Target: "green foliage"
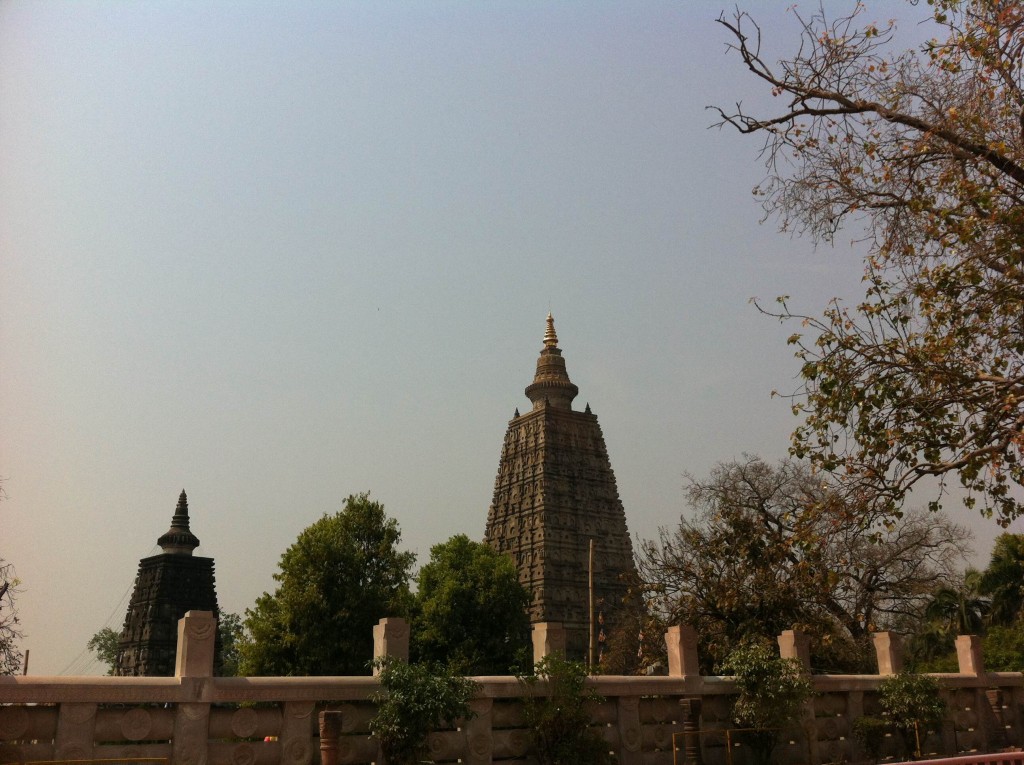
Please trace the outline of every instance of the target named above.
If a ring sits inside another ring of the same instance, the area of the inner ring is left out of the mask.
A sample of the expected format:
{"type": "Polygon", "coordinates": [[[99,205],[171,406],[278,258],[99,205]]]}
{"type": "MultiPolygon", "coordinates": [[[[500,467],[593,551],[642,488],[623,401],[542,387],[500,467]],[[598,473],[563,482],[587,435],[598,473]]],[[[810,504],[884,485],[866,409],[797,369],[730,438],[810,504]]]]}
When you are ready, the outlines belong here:
{"type": "Polygon", "coordinates": [[[240,645],[244,638],[244,630],[241,617],[234,613],[220,612],[218,620],[218,636],[220,647],[220,657],[219,676],[230,677],[239,675],[241,657],[240,650],[240,645]]]}
{"type": "Polygon", "coordinates": [[[908,671],[923,673],[955,673],[959,671],[959,663],[955,648],[951,648],[946,651],[918,657],[912,657],[907,663],[908,671]]]}
{"type": "Polygon", "coordinates": [[[1019,4],[984,0],[932,3],[932,19],[920,21],[932,42],[906,51],[895,49],[896,33],[868,19],[862,2],[846,16],[827,17],[824,9],[796,15],[800,37],[793,54],[778,63],[761,58],[771,47],[749,15],[740,11],[721,19],[742,66],[773,96],[766,113],[750,114],[741,106],[719,111],[720,122],[761,138],[768,176],[757,190],[767,214],[778,216],[782,226],[830,243],[848,225],[848,236],[864,244],[864,299],[855,305],[831,300],[819,317],[791,311],[783,297],[775,316],[801,324],[790,340],[800,364],[801,385],[793,396],[793,411],[804,418],[792,436],[792,453],[838,476],[878,512],[896,518],[908,493],[923,480],[939,476],[937,508],[944,480],[958,480],[966,490],[964,503],[1006,524],[1022,512],[1019,488],[1024,485],[1024,338],[1021,328],[1024,164],[1020,149],[1020,104],[1024,102],[1021,56],[1024,34],[1019,4]]]}
{"type": "Polygon", "coordinates": [[[753,728],[754,732],[749,739],[759,763],[769,763],[782,729],[790,727],[799,720],[805,703],[813,693],[810,679],[798,662],[792,659],[784,659],[776,655],[763,643],[748,643],[732,651],[721,666],[721,672],[734,675],[738,694],[732,713],[733,720],[740,728],[753,728]]]}
{"type": "Polygon", "coordinates": [[[104,627],[92,636],[87,644],[87,649],[96,655],[97,660],[107,665],[107,675],[114,675],[117,665],[117,660],[119,637],[119,633],[108,627],[104,627]]]}
{"type": "Polygon", "coordinates": [[[515,566],[510,557],[498,553],[486,544],[471,541],[466,535],[458,535],[431,548],[431,559],[418,574],[418,589],[413,607],[411,648],[413,659],[449,663],[460,668],[467,674],[506,674],[516,667],[517,658],[529,648],[528,594],[519,582],[515,566]]]}
{"type": "Polygon", "coordinates": [[[586,685],[587,669],[582,663],[568,661],[558,656],[547,656],[536,664],[532,675],[518,677],[525,690],[523,697],[524,718],[531,734],[533,752],[540,765],[604,765],[613,761],[607,745],[598,729],[591,727],[591,707],[604,699],[586,685]]]}
{"type": "Polygon", "coordinates": [[[983,635],[986,666],[993,671],[1018,671],[1024,667],[1024,635],[1022,631],[1022,608],[1024,604],[1024,534],[1002,534],[996,539],[988,566],[982,572],[968,568],[958,585],[936,589],[924,613],[924,622],[911,639],[907,667],[919,672],[957,672],[958,668],[954,646],[955,636],[963,634],[983,635]]]}
{"type": "Polygon", "coordinates": [[[1009,625],[1016,620],[1024,607],[1024,535],[1007,533],[999,536],[995,541],[989,564],[981,575],[977,591],[991,598],[991,619],[994,624],[1009,625]]]}
{"type": "Polygon", "coordinates": [[[946,705],[940,694],[940,688],[936,679],[928,675],[909,673],[899,673],[883,680],[879,688],[880,701],[887,718],[903,739],[907,752],[916,757],[921,757],[919,741],[928,729],[940,725],[946,711],[946,705]]]}
{"type": "Polygon", "coordinates": [[[372,628],[381,617],[404,615],[410,602],[408,582],[415,555],[396,549],[402,535],[395,520],[386,517],[383,506],[364,493],[347,497],[341,512],[325,516],[301,532],[295,543],[283,553],[275,579],[279,584],[273,595],[265,592],[245,614],[246,637],[239,643],[242,675],[363,675],[372,657],[372,628]]]}
{"type": "Polygon", "coordinates": [[[955,638],[962,634],[983,634],[990,611],[989,601],[978,593],[978,587],[982,577],[981,572],[968,568],[959,581],[936,588],[925,608],[922,617],[917,624],[904,625],[904,630],[909,626],[913,633],[909,645],[907,668],[917,672],[934,672],[957,671],[957,662],[955,652],[955,638]]]}
{"type": "Polygon", "coordinates": [[[473,681],[437,664],[410,664],[392,657],[386,657],[375,661],[382,689],[373,699],[377,706],[377,713],[370,723],[370,731],[378,740],[388,765],[407,765],[427,761],[428,749],[426,741],[429,733],[472,716],[469,701],[477,686],[473,681]]]}
{"type": "Polygon", "coordinates": [[[877,763],[880,757],[889,725],[886,720],[871,716],[863,716],[856,719],[853,724],[853,734],[870,758],[873,763],[877,763]]]}
{"type": "Polygon", "coordinates": [[[1001,625],[991,627],[984,639],[983,648],[986,670],[994,672],[1019,672],[1024,671],[1024,623],[1018,621],[1010,625],[1001,625]]]}

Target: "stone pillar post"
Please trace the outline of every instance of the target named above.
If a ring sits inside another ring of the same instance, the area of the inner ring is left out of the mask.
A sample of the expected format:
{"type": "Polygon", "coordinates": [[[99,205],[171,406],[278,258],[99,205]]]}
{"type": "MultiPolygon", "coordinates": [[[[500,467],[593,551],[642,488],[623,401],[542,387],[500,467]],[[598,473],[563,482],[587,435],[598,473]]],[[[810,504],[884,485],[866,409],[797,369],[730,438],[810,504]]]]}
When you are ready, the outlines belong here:
{"type": "Polygon", "coordinates": [[[175,677],[211,677],[213,673],[217,627],[217,622],[210,611],[188,611],[178,623],[178,637],[176,657],[175,677]]]}
{"type": "Polygon", "coordinates": [[[695,765],[703,765],[699,734],[700,728],[701,698],[686,698],[679,701],[681,709],[684,747],[685,762],[695,765]]]}
{"type": "MultiPolygon", "coordinates": [[[[175,677],[182,679],[182,685],[192,685],[195,691],[187,697],[198,698],[200,688],[206,678],[210,678],[213,673],[217,627],[217,623],[210,611],[189,611],[178,623],[178,640],[175,667],[175,677]]],[[[173,729],[171,760],[172,765],[206,765],[208,752],[210,704],[205,702],[192,702],[177,704],[173,729]]]]}
{"type": "Polygon", "coordinates": [[[961,635],[956,638],[955,644],[960,673],[978,676],[985,674],[981,638],[976,635],[961,635]]]}
{"type": "Polygon", "coordinates": [[[560,622],[539,622],[532,625],[533,658],[535,664],[546,656],[554,654],[565,654],[566,644],[566,630],[560,622]]]}
{"type": "Polygon", "coordinates": [[[809,636],[798,630],[785,630],[778,637],[778,643],[781,657],[785,659],[796,659],[806,671],[810,672],[811,666],[809,644],[809,636]]]}
{"type": "Polygon", "coordinates": [[[986,726],[989,730],[988,741],[989,746],[1004,749],[1009,745],[1006,722],[1004,713],[1005,703],[1003,691],[997,688],[985,690],[985,696],[988,703],[988,710],[990,714],[985,717],[986,726]]]}
{"type": "Polygon", "coordinates": [[[342,713],[338,711],[322,711],[319,715],[321,765],[338,765],[338,747],[342,726],[342,713]]]}
{"type": "MultiPolygon", "coordinates": [[[[409,627],[405,619],[398,617],[381,618],[373,628],[374,648],[374,660],[389,656],[408,662],[409,656],[409,627]]],[[[380,673],[375,665],[372,674],[376,676],[380,673]]]]}
{"type": "Polygon", "coordinates": [[[903,670],[903,647],[901,638],[897,633],[889,632],[875,632],[872,637],[876,655],[879,675],[886,676],[897,674],[903,670]]]}
{"type": "Polygon", "coordinates": [[[644,754],[642,750],[643,738],[643,731],[639,714],[639,706],[640,698],[636,696],[619,696],[616,703],[617,711],[617,723],[619,738],[619,747],[617,753],[617,762],[621,765],[644,765],[644,754]]]}
{"type": "MultiPolygon", "coordinates": [[[[798,630],[785,630],[777,638],[781,658],[797,660],[804,672],[810,673],[811,664],[810,659],[810,641],[809,636],[798,630]]],[[[804,705],[800,715],[799,726],[806,738],[808,762],[820,762],[818,735],[813,700],[808,700],[804,705]]]]}
{"type": "Polygon", "coordinates": [[[697,640],[697,631],[689,625],[675,625],[669,627],[665,635],[668,658],[668,670],[669,676],[678,677],[695,676],[699,675],[697,640]]]}

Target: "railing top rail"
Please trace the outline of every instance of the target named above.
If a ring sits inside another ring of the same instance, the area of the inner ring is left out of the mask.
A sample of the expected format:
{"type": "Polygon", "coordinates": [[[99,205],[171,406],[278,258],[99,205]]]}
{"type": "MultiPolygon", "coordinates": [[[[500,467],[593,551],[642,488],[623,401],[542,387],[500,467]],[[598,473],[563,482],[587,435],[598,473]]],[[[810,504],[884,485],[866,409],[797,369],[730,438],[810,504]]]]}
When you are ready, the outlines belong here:
{"type": "Polygon", "coordinates": [[[1024,751],[1015,751],[1011,752],[1004,752],[966,755],[954,757],[920,760],[904,763],[897,763],[893,765],[1003,765],[1016,764],[1024,762],[1024,751]]]}

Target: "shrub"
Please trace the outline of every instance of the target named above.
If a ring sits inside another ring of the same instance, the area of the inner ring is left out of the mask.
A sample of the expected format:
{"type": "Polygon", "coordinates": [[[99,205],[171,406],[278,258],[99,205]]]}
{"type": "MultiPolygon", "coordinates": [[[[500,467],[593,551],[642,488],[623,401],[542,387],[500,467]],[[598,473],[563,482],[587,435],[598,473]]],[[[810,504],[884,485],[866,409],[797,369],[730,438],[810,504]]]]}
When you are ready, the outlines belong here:
{"type": "Polygon", "coordinates": [[[739,693],[733,708],[733,721],[740,727],[754,729],[748,738],[758,764],[765,765],[770,762],[781,731],[800,717],[803,705],[812,693],[811,681],[797,660],[779,658],[765,644],[751,643],[739,647],[727,656],[721,667],[724,672],[735,675],[735,683],[739,693]]]}
{"type": "Polygon", "coordinates": [[[607,744],[598,731],[590,727],[591,715],[589,707],[604,699],[586,686],[587,670],[583,664],[548,655],[536,664],[532,675],[518,677],[526,689],[523,699],[525,721],[530,729],[534,753],[540,765],[603,765],[612,761],[607,744]]]}
{"type": "Polygon", "coordinates": [[[871,716],[863,716],[856,719],[853,724],[853,734],[870,758],[873,763],[877,763],[880,757],[886,734],[889,728],[889,723],[883,719],[871,716]]]}
{"type": "Polygon", "coordinates": [[[379,679],[383,690],[375,695],[373,700],[377,705],[377,713],[370,723],[371,733],[377,737],[388,765],[412,765],[425,759],[428,753],[426,740],[429,733],[457,720],[471,718],[469,700],[477,686],[475,682],[454,673],[451,669],[429,664],[412,664],[390,657],[375,660],[374,664],[379,670],[379,679]]]}
{"type": "Polygon", "coordinates": [[[885,679],[879,687],[881,705],[893,727],[900,733],[908,754],[916,758],[921,756],[920,745],[921,731],[941,724],[946,710],[946,705],[940,694],[940,686],[932,676],[909,673],[899,673],[885,679]]]}

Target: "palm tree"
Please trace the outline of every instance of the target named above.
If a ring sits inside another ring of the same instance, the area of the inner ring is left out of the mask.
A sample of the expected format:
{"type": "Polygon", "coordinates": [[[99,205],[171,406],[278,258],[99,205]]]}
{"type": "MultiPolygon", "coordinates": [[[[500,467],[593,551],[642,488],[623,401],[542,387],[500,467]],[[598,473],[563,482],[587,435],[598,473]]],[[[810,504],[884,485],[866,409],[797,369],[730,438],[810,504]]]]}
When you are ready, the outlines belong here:
{"type": "Polygon", "coordinates": [[[940,588],[936,590],[925,610],[925,619],[937,627],[939,631],[951,636],[983,633],[990,608],[990,603],[981,593],[979,589],[983,574],[975,569],[970,568],[965,571],[962,582],[957,586],[940,588]]]}
{"type": "Polygon", "coordinates": [[[1009,625],[1015,621],[1024,606],[1024,535],[1004,533],[996,539],[989,564],[980,577],[978,590],[981,594],[989,596],[991,603],[990,621],[994,624],[1009,625]]]}
{"type": "Polygon", "coordinates": [[[989,610],[989,601],[977,592],[982,573],[968,568],[958,586],[936,588],[924,610],[922,620],[915,632],[909,646],[912,663],[932,667],[931,671],[941,671],[934,668],[937,660],[946,660],[953,653],[955,637],[962,634],[983,634],[989,610]]]}

